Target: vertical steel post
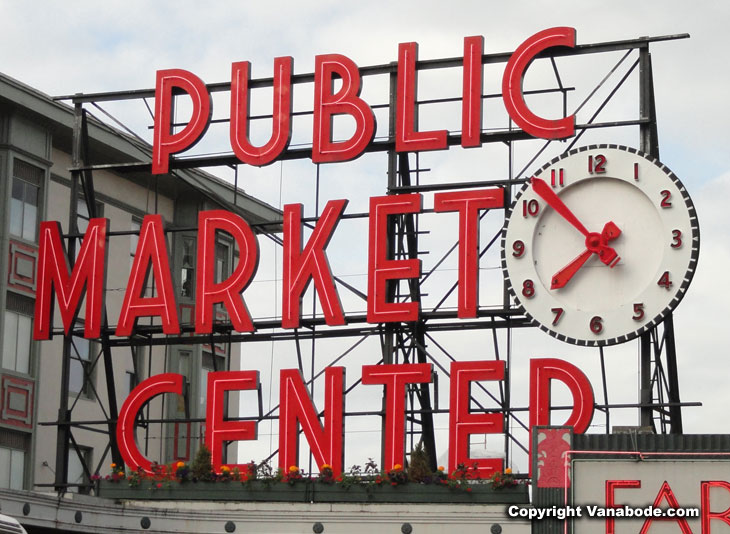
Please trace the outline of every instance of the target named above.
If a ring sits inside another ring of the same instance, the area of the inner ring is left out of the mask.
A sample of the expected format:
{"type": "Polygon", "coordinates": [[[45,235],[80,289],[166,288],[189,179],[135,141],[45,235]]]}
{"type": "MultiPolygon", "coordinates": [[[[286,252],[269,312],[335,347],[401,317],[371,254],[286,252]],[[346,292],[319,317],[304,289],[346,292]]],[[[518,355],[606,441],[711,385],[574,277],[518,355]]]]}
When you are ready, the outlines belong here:
{"type": "MultiPolygon", "coordinates": [[[[70,366],[72,346],[72,333],[68,333],[64,337],[62,353],[62,361],[57,436],[55,471],[55,489],[60,492],[65,491],[68,480],[68,454],[69,450],[71,413],[68,408],[70,366]]],[[[82,104],[76,103],[74,110],[73,136],[72,153],[72,165],[74,169],[71,173],[71,183],[69,203],[69,217],[67,231],[71,234],[78,234],[77,217],[77,208],[78,188],[80,173],[79,168],[81,160],[82,143],[83,111],[82,104]]],[[[76,247],[76,237],[68,237],[67,255],[70,266],[75,263],[76,247]]]]}
{"type": "MultiPolygon", "coordinates": [[[[112,461],[122,467],[124,463],[116,441],[116,430],[118,415],[118,409],[114,376],[114,371],[108,332],[108,322],[105,305],[103,311],[101,337],[100,341],[102,348],[109,414],[109,419],[107,424],[112,461]]],[[[95,191],[92,170],[85,170],[83,174],[84,194],[90,219],[99,216],[96,209],[95,191]]],[[[79,161],[82,165],[87,165],[89,157],[89,143],[86,111],[81,109],[81,150],[79,161]]],[[[107,238],[107,249],[108,247],[108,236],[107,238]]],[[[100,403],[102,399],[97,399],[100,403]]]]}
{"type": "Polygon", "coordinates": [[[673,323],[673,316],[671,313],[663,320],[664,328],[664,347],[666,351],[667,366],[668,394],[670,421],[671,426],[670,431],[671,434],[683,434],[683,428],[680,401],[678,371],[673,323]]]}
{"type": "MultiPolygon", "coordinates": [[[[640,119],[649,121],[640,125],[640,149],[649,155],[659,159],[659,149],[651,57],[647,45],[640,48],[639,80],[640,100],[640,119]]],[[[666,351],[666,366],[668,383],[667,399],[669,403],[675,403],[669,407],[670,434],[682,433],[682,424],[681,407],[676,403],[680,403],[678,375],[672,313],[663,320],[664,336],[663,346],[666,351]]],[[[651,363],[652,359],[652,351],[651,332],[646,332],[641,336],[640,345],[641,350],[640,377],[640,397],[641,401],[640,416],[641,426],[653,426],[653,417],[654,408],[651,407],[653,386],[652,381],[653,372],[651,363]]],[[[662,380],[657,380],[655,384],[659,389],[663,387],[662,380]]],[[[656,356],[657,360],[662,357],[662,351],[658,350],[656,356]]]]}
{"type": "MultiPolygon", "coordinates": [[[[389,194],[397,184],[398,163],[395,148],[395,115],[397,103],[397,72],[396,63],[391,63],[392,69],[389,79],[389,121],[388,138],[394,144],[388,149],[387,190],[389,194]]],[[[394,364],[395,342],[395,330],[393,324],[389,323],[381,326],[381,351],[384,364],[394,364]]],[[[381,465],[384,465],[384,452],[386,448],[385,440],[386,430],[385,412],[386,408],[386,395],[384,390],[382,400],[381,433],[381,465]]],[[[395,249],[395,235],[396,227],[394,221],[388,221],[387,225],[388,243],[388,251],[389,257],[393,257],[393,253],[395,249]]],[[[386,284],[386,295],[389,300],[393,300],[395,293],[395,284],[389,280],[386,284]]]]}
{"type": "MultiPolygon", "coordinates": [[[[650,54],[647,47],[639,48],[640,60],[639,69],[639,89],[640,119],[650,121],[640,124],[640,149],[648,154],[658,158],[658,148],[656,122],[656,118],[652,104],[653,98],[653,84],[650,54]]],[[[653,427],[653,409],[650,405],[652,401],[652,353],[651,332],[647,331],[642,334],[640,340],[640,426],[645,427],[653,427]]]]}

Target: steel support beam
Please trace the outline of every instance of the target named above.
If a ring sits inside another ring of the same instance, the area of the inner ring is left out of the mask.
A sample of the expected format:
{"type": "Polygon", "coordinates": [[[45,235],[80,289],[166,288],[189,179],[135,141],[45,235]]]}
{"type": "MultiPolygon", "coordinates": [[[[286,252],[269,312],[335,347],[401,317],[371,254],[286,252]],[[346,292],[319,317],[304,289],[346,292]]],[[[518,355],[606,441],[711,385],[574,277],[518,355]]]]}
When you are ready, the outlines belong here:
{"type": "MultiPolygon", "coordinates": [[[[649,407],[654,396],[655,389],[666,388],[667,400],[672,403],[679,403],[680,396],[673,323],[673,317],[670,312],[661,324],[663,335],[659,334],[660,324],[655,327],[656,331],[652,341],[652,331],[642,334],[640,342],[640,399],[643,406],[640,410],[640,425],[655,428],[654,419],[657,415],[661,422],[660,426],[663,431],[668,424],[672,434],[682,433],[682,421],[681,406],[676,404],[665,410],[649,407]],[[666,355],[666,364],[660,362],[664,351],[666,355]],[[665,383],[663,372],[665,368],[667,381],[665,383]]],[[[651,57],[648,47],[640,49],[639,81],[640,101],[640,118],[647,121],[640,126],[640,149],[649,155],[660,159],[651,57]]],[[[663,398],[663,392],[657,391],[657,398],[663,398]]]]}

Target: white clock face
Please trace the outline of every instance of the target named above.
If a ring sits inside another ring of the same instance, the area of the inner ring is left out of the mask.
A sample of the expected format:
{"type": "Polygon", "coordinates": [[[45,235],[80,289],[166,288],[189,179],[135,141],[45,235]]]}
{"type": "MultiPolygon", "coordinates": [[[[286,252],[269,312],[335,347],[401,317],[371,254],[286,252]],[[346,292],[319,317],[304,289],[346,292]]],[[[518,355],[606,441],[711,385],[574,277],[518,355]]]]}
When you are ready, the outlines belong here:
{"type": "Polygon", "coordinates": [[[597,145],[574,150],[545,165],[518,194],[507,220],[502,241],[502,264],[511,294],[533,322],[558,339],[579,345],[602,346],[624,342],[653,327],[676,306],[686,291],[695,270],[699,249],[699,225],[692,201],[681,183],[671,171],[654,159],[634,149],[613,145],[597,145]]]}

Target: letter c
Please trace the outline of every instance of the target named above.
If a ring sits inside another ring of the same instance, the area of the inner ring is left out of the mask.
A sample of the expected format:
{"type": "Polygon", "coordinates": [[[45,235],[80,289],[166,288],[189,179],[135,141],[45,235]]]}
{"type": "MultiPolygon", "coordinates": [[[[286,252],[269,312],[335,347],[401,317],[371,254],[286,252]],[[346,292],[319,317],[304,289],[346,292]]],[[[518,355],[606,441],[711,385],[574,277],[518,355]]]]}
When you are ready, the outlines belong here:
{"type": "Polygon", "coordinates": [[[576,29],[568,27],[555,27],[537,33],[529,38],[516,49],[507,63],[503,76],[502,93],[505,106],[510,116],[521,129],[532,136],[548,139],[560,139],[573,136],[575,132],[575,115],[556,120],[546,119],[538,116],[531,112],[525,103],[522,88],[522,84],[525,72],[531,63],[539,53],[551,47],[558,46],[575,47],[576,29]]]}
{"type": "Polygon", "coordinates": [[[147,458],[142,455],[137,446],[135,438],[135,421],[138,413],[144,405],[157,395],[164,393],[176,393],[181,395],[183,390],[183,375],[175,373],[166,373],[150,377],[138,385],[130,394],[125,401],[120,411],[116,432],[117,441],[123,460],[130,470],[135,471],[140,468],[148,474],[152,474],[151,463],[147,458]]]}

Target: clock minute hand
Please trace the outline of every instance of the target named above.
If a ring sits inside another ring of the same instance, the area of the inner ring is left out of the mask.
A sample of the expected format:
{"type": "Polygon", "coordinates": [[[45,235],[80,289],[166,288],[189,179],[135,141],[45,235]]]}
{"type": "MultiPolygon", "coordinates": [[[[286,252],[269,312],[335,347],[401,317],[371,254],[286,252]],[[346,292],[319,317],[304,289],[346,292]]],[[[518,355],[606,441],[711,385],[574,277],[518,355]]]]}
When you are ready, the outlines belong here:
{"type": "Polygon", "coordinates": [[[547,204],[585,236],[587,248],[591,251],[597,253],[603,263],[612,267],[618,262],[618,256],[614,249],[606,244],[608,240],[615,238],[621,233],[613,222],[608,223],[604,229],[603,234],[589,232],[586,228],[545,181],[536,177],[531,177],[531,184],[534,191],[547,202],[547,204]]]}
{"type": "Polygon", "coordinates": [[[586,228],[565,204],[545,181],[535,177],[531,177],[531,183],[532,187],[535,192],[546,201],[548,205],[552,208],[586,237],[588,237],[589,232],[586,228]]]}

